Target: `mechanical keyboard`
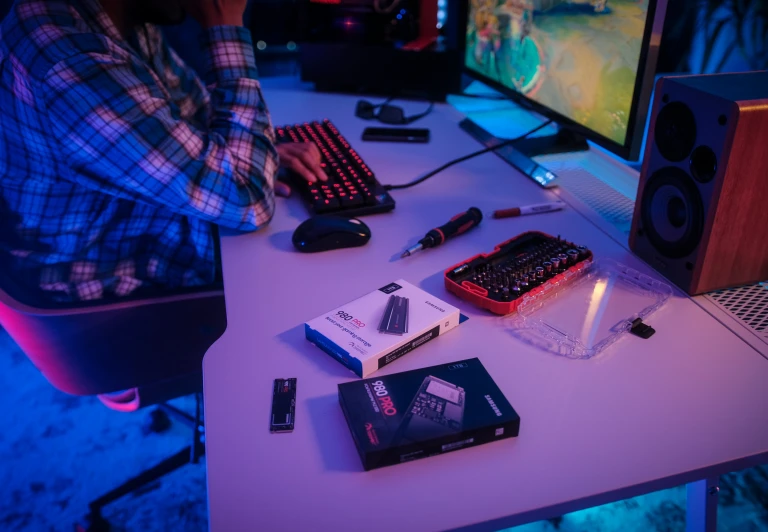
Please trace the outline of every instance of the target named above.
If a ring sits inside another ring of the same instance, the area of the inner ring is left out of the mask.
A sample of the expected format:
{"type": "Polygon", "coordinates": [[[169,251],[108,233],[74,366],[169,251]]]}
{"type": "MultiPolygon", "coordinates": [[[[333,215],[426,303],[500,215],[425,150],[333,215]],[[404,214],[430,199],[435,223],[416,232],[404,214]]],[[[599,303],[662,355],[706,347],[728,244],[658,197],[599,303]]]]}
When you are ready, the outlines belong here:
{"type": "Polygon", "coordinates": [[[317,145],[322,155],[322,165],[328,178],[327,182],[309,183],[295,176],[292,180],[294,188],[298,190],[312,214],[335,214],[352,217],[364,216],[394,210],[395,201],[377,180],[373,172],[328,119],[321,122],[317,121],[279,127],[275,128],[278,143],[295,142],[312,142],[317,145]]]}

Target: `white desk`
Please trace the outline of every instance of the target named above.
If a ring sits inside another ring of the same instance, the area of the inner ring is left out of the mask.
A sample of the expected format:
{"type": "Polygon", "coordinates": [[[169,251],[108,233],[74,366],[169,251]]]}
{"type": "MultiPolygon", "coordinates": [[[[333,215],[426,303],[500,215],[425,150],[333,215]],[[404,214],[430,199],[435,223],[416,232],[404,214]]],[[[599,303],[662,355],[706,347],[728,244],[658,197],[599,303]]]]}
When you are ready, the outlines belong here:
{"type": "MultiPolygon", "coordinates": [[[[281,200],[271,226],[259,233],[221,239],[228,329],[204,358],[205,403],[210,526],[213,531],[427,531],[453,529],[494,530],[717,475],[768,460],[768,364],[762,356],[679,292],[649,321],[658,331],[649,341],[627,336],[593,361],[575,361],[538,351],[510,335],[504,318],[494,317],[448,294],[443,286],[442,269],[526,230],[539,229],[588,245],[599,256],[608,256],[647,273],[651,271],[574,209],[502,221],[486,219],[479,228],[442,246],[400,261],[395,258],[429,229],[473,205],[487,210],[548,200],[550,195],[491,154],[463,163],[410,190],[395,192],[396,211],[364,218],[374,236],[366,247],[311,255],[298,254],[291,247],[291,232],[308,214],[298,199],[281,200]],[[471,318],[455,331],[425,345],[382,370],[388,373],[478,356],[521,416],[520,437],[364,473],[337,400],[337,384],[357,377],[304,339],[302,322],[401,276],[459,307],[471,318]],[[273,378],[298,377],[297,429],[291,434],[269,434],[268,426],[273,378]]],[[[462,116],[444,105],[422,122],[434,135],[429,145],[387,145],[356,141],[367,123],[352,117],[356,98],[307,92],[267,91],[275,124],[330,117],[352,142],[383,183],[402,183],[478,146],[456,126],[462,116]]]]}

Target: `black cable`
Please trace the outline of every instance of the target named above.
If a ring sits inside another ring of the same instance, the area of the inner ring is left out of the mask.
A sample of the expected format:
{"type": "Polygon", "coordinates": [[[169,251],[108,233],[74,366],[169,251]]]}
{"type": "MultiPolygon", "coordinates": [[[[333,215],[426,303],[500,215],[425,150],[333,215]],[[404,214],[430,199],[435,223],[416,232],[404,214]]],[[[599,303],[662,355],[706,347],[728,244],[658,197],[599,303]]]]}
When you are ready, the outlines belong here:
{"type": "Polygon", "coordinates": [[[429,105],[426,111],[416,115],[409,117],[405,117],[405,125],[410,124],[420,119],[425,117],[431,113],[434,108],[434,102],[430,101],[429,105]]]}
{"type": "MultiPolygon", "coordinates": [[[[356,109],[355,116],[365,120],[377,120],[382,123],[391,126],[401,126],[408,125],[421,119],[429,115],[433,111],[435,102],[430,100],[427,110],[421,113],[408,117],[405,116],[402,107],[398,107],[401,112],[402,120],[395,122],[389,122],[382,120],[379,113],[370,117],[362,116],[360,111],[356,109]]],[[[378,109],[388,105],[393,101],[399,99],[395,96],[389,96],[384,102],[377,104],[371,104],[371,110],[378,109]]],[[[370,103],[363,100],[359,100],[357,105],[359,107],[361,103],[370,103]]],[[[397,106],[389,106],[393,108],[397,106]]]]}
{"type": "Polygon", "coordinates": [[[378,108],[388,104],[392,101],[396,99],[396,97],[395,96],[391,96],[381,103],[372,105],[374,108],[378,108]]]}
{"type": "Polygon", "coordinates": [[[409,188],[421,183],[448,168],[459,163],[475,157],[498,149],[502,147],[507,146],[525,138],[551,124],[554,120],[548,120],[524,134],[512,139],[506,140],[494,146],[477,151],[451,161],[409,183],[398,185],[383,185],[384,190],[396,190],[409,188]]]}

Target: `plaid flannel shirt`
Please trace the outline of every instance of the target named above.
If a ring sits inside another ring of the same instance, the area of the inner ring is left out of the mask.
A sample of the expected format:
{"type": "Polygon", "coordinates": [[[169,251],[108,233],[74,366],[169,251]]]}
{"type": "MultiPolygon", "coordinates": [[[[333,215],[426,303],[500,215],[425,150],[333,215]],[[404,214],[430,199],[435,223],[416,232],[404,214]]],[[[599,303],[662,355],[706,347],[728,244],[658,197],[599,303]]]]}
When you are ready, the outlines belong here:
{"type": "Polygon", "coordinates": [[[274,209],[273,187],[278,165],[272,126],[258,83],[250,32],[244,28],[221,26],[206,30],[201,41],[206,60],[206,84],[169,48],[158,29],[150,25],[137,27],[130,43],[125,41],[96,0],[18,0],[0,27],[0,248],[10,256],[13,270],[60,300],[92,300],[110,295],[125,296],[141,286],[185,287],[208,284],[214,281],[215,268],[213,224],[241,231],[253,231],[270,222],[274,209]]]}

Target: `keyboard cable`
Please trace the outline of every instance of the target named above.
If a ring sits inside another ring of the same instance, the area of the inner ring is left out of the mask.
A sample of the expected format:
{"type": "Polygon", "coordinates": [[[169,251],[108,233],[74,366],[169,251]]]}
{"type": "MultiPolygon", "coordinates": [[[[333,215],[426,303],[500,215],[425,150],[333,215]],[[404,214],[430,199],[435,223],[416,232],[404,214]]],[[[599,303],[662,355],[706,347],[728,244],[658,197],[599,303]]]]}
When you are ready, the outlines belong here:
{"type": "Polygon", "coordinates": [[[506,140],[494,146],[477,151],[448,162],[436,169],[431,171],[415,180],[411,182],[399,185],[384,185],[383,188],[388,191],[406,189],[419,184],[450,167],[454,165],[484,154],[512,144],[527,137],[552,124],[553,120],[548,120],[524,134],[514,138],[506,140]]]}

